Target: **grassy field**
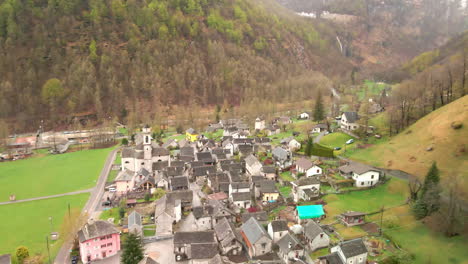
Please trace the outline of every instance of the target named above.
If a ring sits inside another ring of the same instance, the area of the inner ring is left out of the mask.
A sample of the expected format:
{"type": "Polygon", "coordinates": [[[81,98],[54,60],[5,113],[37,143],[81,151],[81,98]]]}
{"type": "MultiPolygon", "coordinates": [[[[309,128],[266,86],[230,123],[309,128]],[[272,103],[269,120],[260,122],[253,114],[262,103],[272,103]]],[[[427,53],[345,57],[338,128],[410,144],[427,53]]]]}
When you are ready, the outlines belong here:
{"type": "Polygon", "coordinates": [[[324,197],[324,200],[328,203],[325,207],[327,214],[327,220],[342,213],[349,210],[369,213],[370,212],[378,211],[382,206],[388,207],[397,206],[405,202],[407,197],[406,193],[407,187],[407,183],[404,181],[393,177],[390,181],[373,189],[362,191],[357,191],[344,194],[329,194],[324,197]]]}
{"type": "Polygon", "coordinates": [[[384,83],[377,83],[369,80],[365,80],[364,83],[364,84],[360,90],[357,93],[359,100],[361,101],[365,99],[367,94],[367,97],[373,96],[381,94],[382,90],[388,85],[384,83]]]}
{"type": "MultiPolygon", "coordinates": [[[[369,190],[339,195],[331,194],[325,196],[327,217],[323,222],[330,223],[334,221],[334,216],[348,210],[367,212],[371,212],[379,210],[383,205],[389,209],[384,212],[383,219],[383,232],[394,242],[404,249],[415,255],[415,259],[414,263],[418,264],[435,263],[467,263],[468,257],[468,240],[462,236],[450,238],[444,237],[442,234],[433,232],[420,222],[415,220],[407,205],[400,205],[406,200],[407,194],[407,187],[405,181],[393,178],[389,182],[382,186],[369,190]]],[[[340,235],[347,239],[363,236],[367,234],[359,227],[346,228],[340,224],[334,226],[340,235]]],[[[371,216],[366,217],[367,221],[379,223],[380,219],[380,214],[376,214],[371,216]]]]}
{"type": "MultiPolygon", "coordinates": [[[[30,256],[39,253],[47,256],[46,243],[46,236],[50,233],[51,227],[49,217],[52,216],[52,223],[53,231],[59,232],[62,222],[68,211],[68,202],[72,208],[81,209],[88,199],[89,194],[81,194],[77,195],[56,198],[16,204],[0,205],[0,215],[3,216],[0,222],[0,233],[2,237],[0,240],[0,254],[11,253],[12,255],[17,247],[23,245],[29,248],[30,256]]],[[[51,252],[52,258],[57,253],[62,242],[60,240],[52,243],[51,248],[51,252]]]]}
{"type": "Polygon", "coordinates": [[[112,148],[107,149],[87,150],[57,155],[49,155],[10,162],[0,163],[0,201],[8,201],[10,194],[15,194],[17,199],[23,199],[58,194],[91,188],[96,184],[96,180],[107,156],[112,148]]]}
{"type": "MultiPolygon", "coordinates": [[[[460,176],[460,184],[464,185],[464,190],[468,190],[468,152],[462,150],[467,148],[468,128],[468,96],[465,96],[427,115],[405,130],[396,136],[387,141],[383,141],[365,149],[350,151],[348,154],[350,158],[368,163],[393,169],[399,169],[415,175],[422,179],[433,161],[437,161],[437,164],[441,172],[442,183],[448,176],[455,175],[460,176]],[[455,130],[451,127],[451,123],[455,121],[463,122],[463,128],[455,130]],[[429,146],[433,146],[433,151],[426,150],[429,146]]],[[[468,199],[468,192],[465,192],[464,197],[468,199]]]]}
{"type": "Polygon", "coordinates": [[[401,247],[415,255],[415,259],[413,263],[417,264],[436,263],[443,263],[464,264],[468,264],[468,241],[466,237],[461,236],[450,238],[448,238],[439,233],[434,233],[421,223],[414,221],[413,223],[406,226],[396,227],[383,232],[386,234],[401,247]]]}
{"type": "Polygon", "coordinates": [[[346,141],[350,139],[352,139],[354,138],[344,133],[338,132],[334,132],[336,133],[331,133],[322,137],[320,141],[320,144],[331,148],[338,147],[343,147],[344,146],[346,141]]]}

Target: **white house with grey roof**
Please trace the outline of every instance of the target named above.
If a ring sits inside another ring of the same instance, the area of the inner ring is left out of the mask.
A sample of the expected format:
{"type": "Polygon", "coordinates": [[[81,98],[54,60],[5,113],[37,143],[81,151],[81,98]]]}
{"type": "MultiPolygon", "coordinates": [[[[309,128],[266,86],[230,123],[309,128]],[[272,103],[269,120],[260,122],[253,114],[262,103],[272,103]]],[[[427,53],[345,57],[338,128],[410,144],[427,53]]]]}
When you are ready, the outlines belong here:
{"type": "Polygon", "coordinates": [[[332,254],[336,253],[342,262],[344,264],[363,264],[367,263],[368,251],[362,239],[358,238],[359,239],[355,239],[342,242],[338,245],[332,248],[331,249],[332,254]]]}
{"type": "Polygon", "coordinates": [[[268,229],[268,233],[272,239],[273,241],[273,243],[275,243],[280,240],[283,236],[287,234],[289,229],[288,228],[287,222],[284,220],[274,220],[269,223],[267,229],[268,229]]]}
{"type": "Polygon", "coordinates": [[[246,167],[246,171],[251,175],[260,175],[261,173],[262,165],[260,162],[254,155],[250,154],[245,159],[246,167]]]}
{"type": "Polygon", "coordinates": [[[296,181],[292,182],[291,181],[292,189],[292,193],[294,201],[297,202],[300,200],[308,201],[314,198],[319,196],[320,192],[320,181],[317,179],[312,177],[308,178],[304,177],[296,181]]]}
{"type": "Polygon", "coordinates": [[[341,117],[340,124],[341,129],[353,131],[359,128],[358,120],[360,119],[357,112],[344,112],[341,117]]]}
{"type": "Polygon", "coordinates": [[[320,248],[328,247],[330,242],[330,239],[327,233],[325,233],[323,229],[316,222],[312,220],[311,220],[304,226],[303,233],[304,237],[307,244],[307,246],[312,252],[320,248]]]}
{"type": "Polygon", "coordinates": [[[250,219],[241,226],[240,232],[245,244],[246,248],[248,249],[248,253],[250,257],[255,257],[264,255],[271,252],[272,244],[272,240],[266,231],[263,227],[255,218],[251,217],[250,219]]]}
{"type": "Polygon", "coordinates": [[[368,187],[373,186],[377,184],[380,178],[380,170],[370,166],[360,163],[354,162],[350,162],[346,165],[343,165],[338,168],[341,174],[345,177],[353,179],[356,187],[368,187]]]}
{"type": "Polygon", "coordinates": [[[306,158],[301,158],[296,161],[296,170],[298,173],[302,173],[307,177],[309,177],[318,176],[322,174],[322,168],[321,168],[318,166],[314,165],[314,163],[310,160],[306,158]]]}

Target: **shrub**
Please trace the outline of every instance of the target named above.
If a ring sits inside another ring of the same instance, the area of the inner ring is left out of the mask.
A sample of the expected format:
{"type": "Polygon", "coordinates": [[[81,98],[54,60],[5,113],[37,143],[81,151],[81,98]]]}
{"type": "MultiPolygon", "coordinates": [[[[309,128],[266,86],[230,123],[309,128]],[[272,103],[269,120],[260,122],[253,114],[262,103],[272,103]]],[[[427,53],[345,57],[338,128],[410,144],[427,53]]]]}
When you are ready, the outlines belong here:
{"type": "Polygon", "coordinates": [[[459,121],[455,121],[451,123],[451,127],[456,130],[459,129],[461,129],[463,127],[463,123],[459,121]]]}
{"type": "Polygon", "coordinates": [[[128,142],[129,143],[127,138],[123,138],[121,142],[121,144],[126,146],[127,144],[128,146],[128,142]]]}
{"type": "Polygon", "coordinates": [[[29,252],[28,248],[24,246],[21,246],[16,249],[16,253],[15,253],[18,263],[20,263],[22,264],[26,258],[27,259],[29,256],[29,252]]]}
{"type": "Polygon", "coordinates": [[[120,207],[119,210],[119,214],[120,218],[124,218],[125,214],[125,209],[122,207],[120,207]]]}
{"type": "Polygon", "coordinates": [[[149,193],[146,193],[144,197],[144,200],[147,202],[150,200],[151,196],[149,193]]]}

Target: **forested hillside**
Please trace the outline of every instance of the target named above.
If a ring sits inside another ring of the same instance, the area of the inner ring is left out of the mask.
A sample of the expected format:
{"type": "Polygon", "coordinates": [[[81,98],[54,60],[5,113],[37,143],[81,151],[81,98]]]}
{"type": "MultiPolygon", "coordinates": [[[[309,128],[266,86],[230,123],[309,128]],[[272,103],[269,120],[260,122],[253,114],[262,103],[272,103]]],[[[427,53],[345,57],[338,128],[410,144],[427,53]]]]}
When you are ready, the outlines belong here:
{"type": "Polygon", "coordinates": [[[394,132],[398,132],[432,111],[468,94],[468,31],[451,40],[445,45],[437,49],[423,53],[405,64],[400,70],[400,75],[407,77],[392,91],[391,102],[391,106],[388,110],[390,123],[390,129],[394,132]]]}
{"type": "Polygon", "coordinates": [[[314,13],[316,17],[333,23],[345,55],[360,62],[356,68],[356,73],[365,78],[374,77],[379,80],[390,82],[400,82],[402,78],[393,72],[388,70],[392,67],[397,67],[421,53],[438,47],[444,44],[451,38],[468,29],[468,7],[462,4],[465,0],[391,0],[387,1],[373,0],[325,0],[321,1],[301,0],[275,0],[286,7],[296,12],[314,13]]]}
{"type": "Polygon", "coordinates": [[[0,11],[0,95],[0,118],[8,121],[11,131],[35,130],[41,119],[50,124],[65,123],[71,114],[84,111],[95,111],[100,118],[154,118],[149,113],[161,114],[158,107],[165,105],[211,105],[220,104],[237,105],[244,101],[257,99],[275,102],[308,98],[315,95],[314,89],[328,88],[333,76],[348,76],[352,66],[345,57],[340,54],[333,32],[324,22],[311,23],[302,18],[291,16],[270,0],[255,1],[245,0],[104,0],[0,0],[0,11]]]}

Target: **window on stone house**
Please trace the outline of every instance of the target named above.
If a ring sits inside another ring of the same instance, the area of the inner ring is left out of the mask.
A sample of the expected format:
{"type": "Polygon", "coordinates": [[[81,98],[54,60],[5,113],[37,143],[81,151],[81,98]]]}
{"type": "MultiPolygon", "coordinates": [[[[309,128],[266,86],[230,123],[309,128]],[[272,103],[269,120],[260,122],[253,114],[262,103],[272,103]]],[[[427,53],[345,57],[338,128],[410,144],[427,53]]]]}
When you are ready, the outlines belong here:
{"type": "Polygon", "coordinates": [[[320,236],[320,238],[323,238],[323,235],[325,234],[321,233],[320,236]]]}
{"type": "Polygon", "coordinates": [[[361,182],[361,185],[364,185],[364,182],[361,182]]]}
{"type": "Polygon", "coordinates": [[[264,250],[266,247],[266,243],[262,243],[261,245],[264,250]]]}
{"type": "Polygon", "coordinates": [[[105,248],[106,246],[106,244],[102,244],[101,247],[101,248],[105,248]]]}
{"type": "Polygon", "coordinates": [[[371,175],[371,179],[374,179],[374,175],[371,175]]]}
{"type": "Polygon", "coordinates": [[[112,245],[112,243],[107,243],[107,247],[113,246],[112,245]]]}

